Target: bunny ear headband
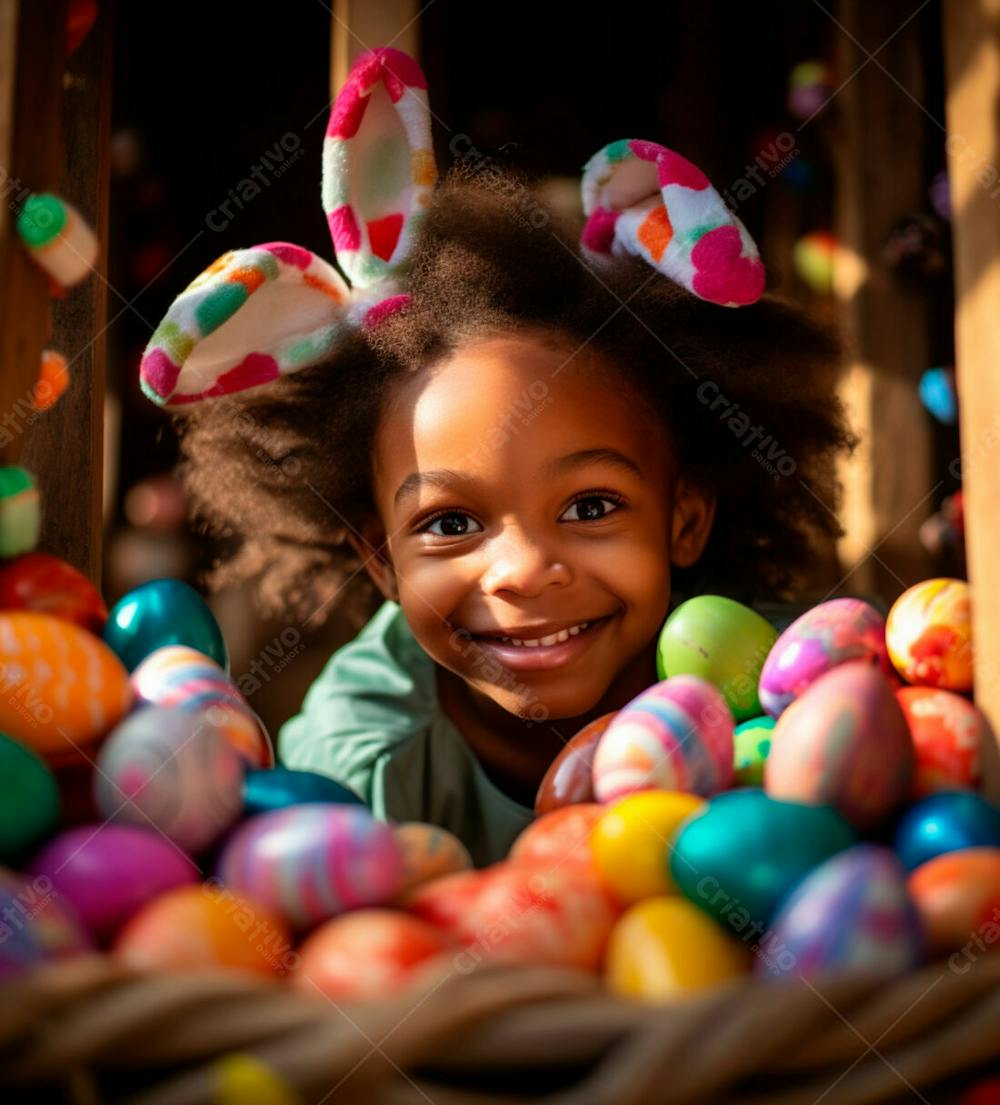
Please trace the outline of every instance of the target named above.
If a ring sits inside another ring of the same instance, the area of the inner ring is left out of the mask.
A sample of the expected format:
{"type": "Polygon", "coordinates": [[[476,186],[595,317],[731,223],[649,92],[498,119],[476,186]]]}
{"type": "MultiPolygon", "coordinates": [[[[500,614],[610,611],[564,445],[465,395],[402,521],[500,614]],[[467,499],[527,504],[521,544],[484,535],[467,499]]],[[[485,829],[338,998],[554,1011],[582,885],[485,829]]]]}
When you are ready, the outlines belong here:
{"type": "MultiPolygon", "coordinates": [[[[346,328],[374,325],[408,300],[399,287],[418,228],[437,180],[425,76],[415,61],[403,52],[385,46],[358,58],[333,104],[323,147],[322,201],[341,274],[331,264],[305,248],[285,242],[272,242],[224,253],[179,294],[151,338],[140,364],[140,384],[147,397],[160,406],[175,408],[244,390],[329,359],[346,328]]],[[[763,292],[765,273],[752,238],[699,169],[679,155],[650,141],[622,140],[602,148],[584,167],[582,186],[585,225],[581,238],[581,252],[596,265],[610,255],[635,254],[700,298],[728,307],[754,303],[763,292]]]]}

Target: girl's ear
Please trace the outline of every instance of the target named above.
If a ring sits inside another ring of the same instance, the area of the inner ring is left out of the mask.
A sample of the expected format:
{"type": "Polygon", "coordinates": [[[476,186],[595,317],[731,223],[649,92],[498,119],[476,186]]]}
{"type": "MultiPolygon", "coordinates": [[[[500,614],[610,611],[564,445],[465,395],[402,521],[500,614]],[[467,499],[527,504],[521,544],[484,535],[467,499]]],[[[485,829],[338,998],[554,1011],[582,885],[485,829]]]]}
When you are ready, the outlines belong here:
{"type": "Polygon", "coordinates": [[[369,576],[385,599],[399,602],[399,593],[395,570],[386,546],[386,537],[384,528],[380,523],[372,522],[362,527],[361,533],[348,532],[348,540],[369,576]]]}
{"type": "Polygon", "coordinates": [[[671,564],[685,568],[695,564],[702,554],[710,534],[716,512],[717,500],[715,494],[681,475],[675,483],[671,539],[671,564]]]}

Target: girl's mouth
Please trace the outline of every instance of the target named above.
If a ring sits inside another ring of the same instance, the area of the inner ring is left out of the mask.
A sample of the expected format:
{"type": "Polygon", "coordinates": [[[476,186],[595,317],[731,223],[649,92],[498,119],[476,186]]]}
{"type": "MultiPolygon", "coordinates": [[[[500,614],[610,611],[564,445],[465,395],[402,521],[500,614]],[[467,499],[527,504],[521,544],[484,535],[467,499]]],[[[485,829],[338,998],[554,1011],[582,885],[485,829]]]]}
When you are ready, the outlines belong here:
{"type": "Polygon", "coordinates": [[[565,634],[565,639],[548,644],[516,644],[511,641],[485,636],[474,636],[473,640],[488,654],[509,669],[521,671],[543,670],[558,667],[573,659],[587,648],[591,642],[616,615],[608,615],[588,622],[582,622],[579,631],[574,634],[565,634]]]}

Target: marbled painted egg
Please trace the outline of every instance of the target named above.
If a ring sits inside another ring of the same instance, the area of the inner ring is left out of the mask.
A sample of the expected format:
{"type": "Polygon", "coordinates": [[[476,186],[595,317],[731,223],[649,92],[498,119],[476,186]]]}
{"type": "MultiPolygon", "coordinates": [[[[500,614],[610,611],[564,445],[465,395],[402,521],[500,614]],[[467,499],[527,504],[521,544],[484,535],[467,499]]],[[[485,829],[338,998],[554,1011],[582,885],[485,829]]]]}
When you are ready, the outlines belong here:
{"type": "Polygon", "coordinates": [[[191,712],[175,707],[148,706],[140,708],[117,727],[101,748],[95,780],[95,798],[101,814],[107,818],[158,829],[185,850],[195,855],[215,843],[241,814],[245,763],[202,712],[191,712]]]}
{"type": "Polygon", "coordinates": [[[774,798],[834,806],[853,827],[865,831],[878,826],[909,796],[915,767],[913,744],[903,712],[884,677],[865,661],[851,661],[835,667],[811,684],[781,715],[772,734],[771,749],[764,768],[765,790],[774,798]]]}
{"type": "Polygon", "coordinates": [[[590,833],[590,848],[599,878],[620,902],[628,904],[645,898],[668,893],[675,889],[669,868],[670,853],[679,830],[686,820],[705,808],[705,799],[690,794],[655,790],[629,795],[608,806],[597,806],[602,814],[590,833]]]}
{"type": "Polygon", "coordinates": [[[669,1000],[711,987],[749,972],[752,957],[746,945],[730,934],[685,899],[674,896],[649,897],[631,906],[616,923],[609,938],[605,962],[605,981],[610,991],[621,996],[652,1002],[669,1000]]]}
{"type": "Polygon", "coordinates": [[[1000,809],[975,792],[951,791],[933,794],[914,804],[902,815],[896,828],[894,846],[905,868],[913,870],[937,856],[964,849],[980,847],[1000,847],[1000,809]]]}
{"type": "Polygon", "coordinates": [[[357,910],[325,922],[308,937],[299,949],[300,961],[292,977],[293,985],[307,993],[320,993],[334,1000],[367,998],[382,999],[401,991],[421,977],[419,967],[452,947],[447,937],[440,929],[413,915],[393,910],[369,908],[357,910]]]}
{"type": "Polygon", "coordinates": [[[244,816],[248,816],[303,803],[322,802],[362,806],[364,801],[351,790],[328,776],[315,772],[277,766],[267,770],[252,770],[247,773],[244,784],[243,799],[244,816]]]}
{"type": "Polygon", "coordinates": [[[924,581],[909,588],[894,603],[887,618],[886,637],[889,654],[894,666],[908,682],[956,691],[970,691],[973,685],[973,656],[970,589],[968,583],[955,579],[937,578],[924,581]]]}
{"type": "Polygon", "coordinates": [[[473,861],[466,847],[455,835],[440,827],[422,822],[405,822],[392,827],[402,854],[402,877],[395,901],[402,900],[417,887],[438,877],[473,868],[473,861]]]}
{"type": "Polygon", "coordinates": [[[584,727],[572,737],[549,767],[539,787],[535,802],[535,814],[541,816],[555,809],[572,804],[593,802],[593,760],[597,744],[618,711],[613,711],[599,717],[584,727]]]}
{"type": "Polygon", "coordinates": [[[733,718],[719,691],[707,681],[692,675],[678,675],[662,681],[640,694],[619,711],[598,743],[593,762],[594,793],[599,802],[605,803],[635,792],[651,789],[677,790],[707,796],[728,787],[733,777],[733,718]]]}
{"type": "Polygon", "coordinates": [[[205,968],[225,968],[267,975],[286,975],[296,966],[298,959],[289,930],[281,918],[258,901],[248,899],[209,879],[204,884],[177,887],[158,896],[146,905],[124,925],[114,943],[113,954],[129,965],[144,970],[167,971],[205,968]]]}
{"type": "Polygon", "coordinates": [[[11,859],[44,836],[55,825],[59,812],[59,794],[55,778],[43,760],[28,747],[0,733],[0,858],[11,859]]]}
{"type": "Polygon", "coordinates": [[[986,742],[992,739],[989,725],[984,715],[972,702],[958,694],[943,689],[926,687],[903,687],[895,694],[906,718],[914,745],[916,765],[912,797],[919,798],[941,790],[978,788],[981,774],[981,754],[986,742]]]}
{"type": "Polygon", "coordinates": [[[592,871],[592,858],[590,848],[590,831],[605,809],[599,803],[585,803],[565,807],[553,811],[535,820],[521,832],[509,850],[508,859],[512,861],[540,863],[547,866],[576,865],[592,871]]]}
{"type": "Polygon", "coordinates": [[[36,855],[31,864],[31,873],[49,878],[57,893],[71,904],[77,916],[97,941],[107,940],[144,905],[160,894],[174,887],[198,882],[199,873],[192,861],[175,845],[151,828],[109,822],[74,827],[59,834],[36,855]]]}
{"type": "Polygon", "coordinates": [[[714,595],[698,595],[680,604],[668,617],[659,635],[657,653],[657,670],[661,680],[679,674],[695,675],[713,684],[721,693],[735,720],[740,721],[759,715],[758,683],[763,665],[778,636],[771,624],[751,608],[726,597],[714,595]]]}
{"type": "Polygon", "coordinates": [[[605,893],[593,874],[578,866],[549,868],[528,863],[501,862],[481,870],[459,872],[423,885],[406,901],[407,910],[440,928],[464,950],[455,956],[455,970],[466,971],[485,960],[570,966],[597,970],[618,908],[605,893]]]}
{"type": "Polygon", "coordinates": [[[377,820],[362,807],[319,803],[307,803],[257,815],[242,823],[223,846],[218,861],[218,874],[225,885],[264,904],[296,928],[307,928],[352,908],[388,904],[398,892],[403,873],[402,851],[391,827],[377,820]]]}
{"type": "Polygon", "coordinates": [[[768,716],[761,716],[746,721],[737,726],[734,732],[734,780],[737,786],[763,786],[764,766],[770,751],[776,720],[768,716]]]}
{"type": "Polygon", "coordinates": [[[231,679],[213,659],[186,645],[167,645],[153,651],[132,671],[131,682],[138,701],[163,706],[177,706],[190,710],[211,710],[210,719],[237,750],[250,768],[265,768],[274,765],[273,748],[265,727],[231,679]]]}
{"type": "Polygon", "coordinates": [[[760,701],[767,714],[778,718],[786,707],[819,677],[842,663],[853,660],[863,660],[888,673],[890,669],[885,642],[885,620],[875,608],[863,600],[852,598],[837,598],[820,604],[807,611],[784,630],[769,654],[762,670],[759,688],[760,701]]]}
{"type": "Polygon", "coordinates": [[[5,562],[0,571],[0,610],[29,610],[50,615],[71,622],[99,636],[107,618],[107,609],[103,599],[89,579],[69,563],[47,553],[34,551],[5,562]]]}
{"type": "Polygon", "coordinates": [[[0,707],[0,730],[50,759],[74,753],[74,746],[87,746],[103,736],[124,716],[133,701],[126,671],[117,657],[99,638],[70,622],[45,614],[23,611],[0,613],[0,707]]]}
{"type": "Polygon", "coordinates": [[[783,974],[810,979],[827,972],[856,970],[892,976],[918,965],[923,955],[923,934],[917,911],[906,887],[905,874],[891,849],[871,844],[860,844],[828,859],[797,884],[779,908],[772,921],[766,949],[781,949],[783,955],[759,954],[755,967],[760,973],[783,974]],[[787,951],[795,963],[788,967],[787,951]]]}
{"type": "Polygon", "coordinates": [[[846,822],[830,807],[779,801],[754,788],[745,788],[711,797],[704,811],[688,820],[675,838],[670,860],[671,877],[681,893],[705,912],[725,923],[741,940],[747,932],[763,933],[781,899],[801,877],[820,863],[856,842],[856,836],[846,822]]]}
{"type": "Polygon", "coordinates": [[[122,597],[110,611],[103,633],[104,640],[131,672],[156,649],[171,644],[186,645],[210,657],[222,668],[228,672],[229,659],[222,633],[213,614],[199,593],[179,579],[157,579],[143,584],[122,597]]]}
{"type": "Polygon", "coordinates": [[[70,905],[56,891],[50,879],[44,875],[26,877],[5,868],[0,868],[0,979],[9,978],[51,959],[61,958],[92,950],[92,944],[70,905]]]}
{"type": "Polygon", "coordinates": [[[1000,952],[1000,848],[982,847],[947,853],[930,860],[913,871],[908,880],[908,889],[917,906],[927,935],[929,954],[933,956],[962,951],[953,967],[963,973],[964,962],[973,962],[984,951],[1000,952]]]}

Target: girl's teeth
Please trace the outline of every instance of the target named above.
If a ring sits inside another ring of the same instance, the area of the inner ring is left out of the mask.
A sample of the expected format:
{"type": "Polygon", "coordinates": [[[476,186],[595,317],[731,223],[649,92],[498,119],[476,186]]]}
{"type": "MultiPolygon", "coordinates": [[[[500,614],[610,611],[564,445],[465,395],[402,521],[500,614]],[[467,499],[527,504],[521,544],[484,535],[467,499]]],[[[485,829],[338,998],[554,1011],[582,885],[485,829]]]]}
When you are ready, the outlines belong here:
{"type": "Polygon", "coordinates": [[[500,638],[506,643],[524,647],[550,646],[565,641],[571,636],[578,635],[590,623],[581,623],[581,624],[548,636],[538,639],[523,640],[507,638],[500,638]]]}

